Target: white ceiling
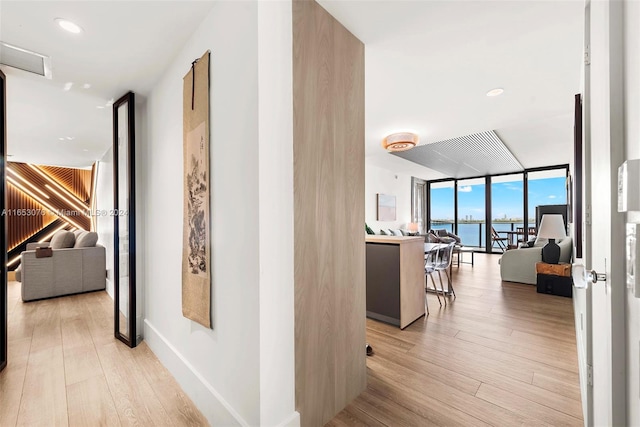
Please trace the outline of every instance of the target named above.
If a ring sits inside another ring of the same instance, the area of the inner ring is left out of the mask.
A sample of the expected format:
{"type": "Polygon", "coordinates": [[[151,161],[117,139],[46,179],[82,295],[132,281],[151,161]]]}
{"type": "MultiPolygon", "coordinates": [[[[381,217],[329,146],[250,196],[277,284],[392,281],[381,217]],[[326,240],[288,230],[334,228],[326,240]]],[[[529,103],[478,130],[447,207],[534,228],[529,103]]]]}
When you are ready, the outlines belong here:
{"type": "MultiPolygon", "coordinates": [[[[422,144],[494,129],[524,167],[534,167],[571,162],[572,153],[572,121],[573,95],[579,92],[584,1],[476,1],[322,0],[318,1],[366,45],[366,149],[367,163],[426,179],[441,178],[442,174],[384,152],[379,142],[388,134],[400,130],[414,130],[420,135],[422,144]],[[493,99],[485,96],[486,91],[502,86],[506,93],[493,99]]],[[[145,96],[215,2],[208,1],[0,1],[0,40],[52,56],[53,80],[48,80],[2,66],[8,77],[8,143],[11,160],[81,167],[91,165],[111,145],[111,109],[96,109],[129,90],[145,96]],[[57,17],[68,18],[84,28],[84,34],[76,35],[64,32],[52,21],[57,17]],[[62,90],[66,82],[75,83],[69,92],[62,90]],[[90,89],[82,89],[84,83],[92,84],[90,89]],[[69,136],[74,140],[58,141],[69,136]]]]}
{"type": "Polygon", "coordinates": [[[8,130],[8,152],[13,156],[8,160],[78,167],[87,167],[102,156],[112,142],[111,109],[105,104],[131,90],[143,96],[149,92],[163,71],[215,3],[208,1],[12,1],[1,0],[0,5],[0,40],[51,57],[53,79],[49,80],[4,66],[0,67],[7,74],[8,130]],[[83,34],[71,34],[60,29],[54,21],[58,16],[72,21],[84,28],[83,34]],[[74,82],[69,92],[63,90],[66,82],[74,82]],[[81,87],[86,83],[92,85],[88,90],[81,87]]]}
{"type": "Polygon", "coordinates": [[[419,134],[422,144],[444,140],[493,129],[525,168],[568,163],[572,160],[573,96],[580,91],[584,5],[584,1],[454,1],[357,1],[319,0],[320,4],[365,44],[366,152],[368,163],[427,179],[438,178],[442,175],[423,168],[416,171],[416,164],[400,159],[387,160],[393,157],[382,149],[381,140],[390,133],[411,129],[419,134]],[[504,94],[493,98],[485,96],[486,92],[497,87],[505,88],[504,94]]]}

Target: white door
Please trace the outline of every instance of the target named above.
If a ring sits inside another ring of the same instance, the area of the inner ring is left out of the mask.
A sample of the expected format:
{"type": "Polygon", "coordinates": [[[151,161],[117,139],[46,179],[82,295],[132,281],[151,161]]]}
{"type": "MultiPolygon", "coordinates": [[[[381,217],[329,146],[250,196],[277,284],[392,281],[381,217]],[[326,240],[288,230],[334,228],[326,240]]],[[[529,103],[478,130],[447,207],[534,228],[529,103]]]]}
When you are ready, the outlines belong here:
{"type": "Polygon", "coordinates": [[[623,161],[622,108],[622,52],[616,48],[622,45],[622,10],[619,1],[586,1],[586,55],[584,79],[584,184],[585,188],[584,243],[584,266],[606,276],[606,280],[591,284],[588,290],[576,290],[575,306],[585,419],[585,425],[602,426],[625,425],[625,387],[624,368],[625,364],[624,315],[624,215],[617,212],[617,168],[623,161]]]}

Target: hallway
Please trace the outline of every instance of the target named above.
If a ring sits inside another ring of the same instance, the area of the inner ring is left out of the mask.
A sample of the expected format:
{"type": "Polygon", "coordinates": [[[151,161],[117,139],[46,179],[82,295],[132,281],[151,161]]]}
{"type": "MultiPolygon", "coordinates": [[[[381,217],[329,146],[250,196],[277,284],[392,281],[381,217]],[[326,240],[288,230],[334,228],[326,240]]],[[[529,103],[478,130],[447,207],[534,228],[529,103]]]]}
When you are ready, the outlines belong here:
{"type": "Polygon", "coordinates": [[[208,425],[206,420],[183,391],[171,375],[160,363],[144,342],[133,351],[113,337],[113,300],[103,291],[25,303],[20,300],[20,282],[10,282],[8,288],[8,317],[9,365],[0,375],[0,426],[31,425],[81,426],[98,425],[116,426],[133,424],[145,426],[172,425],[208,425]]]}

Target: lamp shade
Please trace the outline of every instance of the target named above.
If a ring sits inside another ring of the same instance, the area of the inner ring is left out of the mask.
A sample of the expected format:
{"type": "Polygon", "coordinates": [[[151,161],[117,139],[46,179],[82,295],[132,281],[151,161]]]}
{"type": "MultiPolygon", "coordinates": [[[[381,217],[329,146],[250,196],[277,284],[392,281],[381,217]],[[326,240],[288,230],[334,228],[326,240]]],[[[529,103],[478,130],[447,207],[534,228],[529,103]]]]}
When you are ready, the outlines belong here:
{"type": "Polygon", "coordinates": [[[413,223],[408,223],[407,228],[408,231],[413,232],[418,232],[419,230],[419,224],[417,223],[415,223],[411,222],[413,223]]]}
{"type": "Polygon", "coordinates": [[[565,227],[564,223],[563,216],[559,214],[543,214],[538,234],[538,238],[557,239],[566,237],[565,227]]]}

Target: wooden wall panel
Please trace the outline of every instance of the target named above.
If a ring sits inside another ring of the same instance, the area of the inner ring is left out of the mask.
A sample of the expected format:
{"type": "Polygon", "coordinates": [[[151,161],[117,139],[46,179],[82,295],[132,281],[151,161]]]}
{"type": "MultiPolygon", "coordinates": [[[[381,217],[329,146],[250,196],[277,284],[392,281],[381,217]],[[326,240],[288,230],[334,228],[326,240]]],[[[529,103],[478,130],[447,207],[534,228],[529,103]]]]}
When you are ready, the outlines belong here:
{"type": "Polygon", "coordinates": [[[9,182],[7,185],[7,218],[8,250],[10,251],[24,241],[38,232],[56,219],[56,216],[49,213],[49,210],[14,186],[9,182]],[[28,213],[31,215],[25,215],[22,213],[28,213]]]}
{"type": "Polygon", "coordinates": [[[364,219],[364,45],[314,1],[293,0],[294,185],[295,317],[296,367],[296,409],[301,413],[301,424],[307,426],[322,426],[366,388],[365,341],[365,248],[363,227],[364,219]]]}
{"type": "Polygon", "coordinates": [[[73,194],[75,194],[78,198],[84,202],[88,202],[91,194],[92,176],[92,171],[90,170],[49,166],[39,166],[41,170],[45,172],[73,194]]]}

